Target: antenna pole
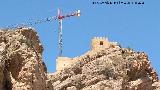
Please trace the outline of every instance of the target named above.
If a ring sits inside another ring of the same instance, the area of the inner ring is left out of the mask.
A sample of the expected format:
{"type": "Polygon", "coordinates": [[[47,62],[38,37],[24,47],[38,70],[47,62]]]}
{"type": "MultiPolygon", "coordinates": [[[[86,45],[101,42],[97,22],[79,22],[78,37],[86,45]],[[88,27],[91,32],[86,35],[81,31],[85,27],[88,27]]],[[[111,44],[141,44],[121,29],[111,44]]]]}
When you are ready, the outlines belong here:
{"type": "Polygon", "coordinates": [[[59,47],[59,56],[62,56],[62,43],[63,45],[62,40],[62,19],[59,19],[58,22],[59,22],[59,26],[58,37],[59,41],[58,39],[59,47]]]}
{"type": "Polygon", "coordinates": [[[58,9],[58,21],[59,25],[58,36],[58,42],[59,52],[59,56],[62,56],[62,18],[60,9],[58,9]]]}
{"type": "Polygon", "coordinates": [[[61,15],[61,12],[59,8],[58,10],[58,15],[57,19],[58,19],[59,26],[58,30],[59,28],[58,33],[58,42],[59,52],[59,56],[62,56],[62,44],[63,46],[62,39],[62,21],[64,18],[68,18],[74,16],[80,16],[80,10],[77,10],[76,12],[69,14],[65,15],[61,15]]]}

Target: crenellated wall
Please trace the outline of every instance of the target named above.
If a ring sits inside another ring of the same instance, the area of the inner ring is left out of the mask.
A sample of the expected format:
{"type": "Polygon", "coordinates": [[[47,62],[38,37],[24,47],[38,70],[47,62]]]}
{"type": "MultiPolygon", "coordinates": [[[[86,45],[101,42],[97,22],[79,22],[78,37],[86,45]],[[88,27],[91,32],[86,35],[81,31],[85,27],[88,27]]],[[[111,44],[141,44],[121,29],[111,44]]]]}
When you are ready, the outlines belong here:
{"type": "MultiPolygon", "coordinates": [[[[94,37],[91,41],[91,50],[97,50],[107,48],[109,48],[110,44],[110,43],[106,37],[94,37]]],[[[72,58],[64,57],[58,57],[56,60],[56,70],[58,71],[70,66],[72,64],[78,61],[75,59],[73,60],[72,58]]]]}
{"type": "Polygon", "coordinates": [[[99,49],[107,48],[111,45],[110,44],[107,38],[105,37],[94,37],[91,41],[91,50],[98,50],[96,49],[100,50],[99,49]]]}

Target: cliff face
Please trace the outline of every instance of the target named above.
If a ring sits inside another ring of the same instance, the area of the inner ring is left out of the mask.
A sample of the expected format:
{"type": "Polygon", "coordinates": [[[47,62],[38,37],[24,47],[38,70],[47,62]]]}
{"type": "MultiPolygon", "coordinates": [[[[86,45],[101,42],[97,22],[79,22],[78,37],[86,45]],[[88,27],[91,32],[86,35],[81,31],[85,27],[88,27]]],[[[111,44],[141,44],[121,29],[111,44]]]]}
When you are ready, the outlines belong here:
{"type": "Polygon", "coordinates": [[[160,83],[156,73],[150,65],[147,55],[143,52],[136,52],[128,48],[122,48],[118,45],[113,43],[107,44],[107,46],[100,49],[96,49],[88,51],[88,52],[81,56],[73,58],[70,58],[70,60],[74,61],[72,64],[64,68],[53,73],[46,73],[46,69],[45,64],[42,60],[42,53],[43,49],[36,33],[33,29],[29,28],[20,28],[15,30],[0,30],[0,90],[160,90],[160,83]]]}
{"type": "Polygon", "coordinates": [[[45,89],[46,76],[44,70],[42,63],[41,55],[43,50],[42,46],[41,46],[35,31],[27,28],[26,29],[10,30],[1,30],[0,33],[0,76],[0,90],[12,90],[10,89],[16,90],[20,90],[24,89],[29,90],[40,90],[45,89]]]}

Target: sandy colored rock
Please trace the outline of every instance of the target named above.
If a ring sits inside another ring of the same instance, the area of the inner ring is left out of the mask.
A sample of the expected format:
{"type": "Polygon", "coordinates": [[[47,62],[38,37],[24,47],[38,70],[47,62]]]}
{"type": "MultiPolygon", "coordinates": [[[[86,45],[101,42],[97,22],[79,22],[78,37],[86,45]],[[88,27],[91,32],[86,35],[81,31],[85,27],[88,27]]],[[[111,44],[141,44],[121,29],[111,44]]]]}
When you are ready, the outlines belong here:
{"type": "Polygon", "coordinates": [[[54,67],[57,67],[57,71],[53,73],[47,73],[47,68],[43,60],[42,61],[42,56],[43,48],[40,42],[37,34],[34,29],[30,28],[20,28],[18,29],[4,30],[0,30],[0,90],[160,90],[160,82],[158,76],[156,72],[151,65],[147,55],[143,52],[136,52],[129,48],[123,48],[115,42],[110,42],[107,38],[101,37],[96,37],[91,40],[91,49],[87,52],[80,56],[74,58],[62,57],[57,58],[57,65],[54,67]]]}
{"type": "Polygon", "coordinates": [[[45,90],[46,86],[45,87],[46,77],[46,73],[44,73],[41,56],[43,48],[42,47],[40,44],[38,37],[35,31],[31,29],[27,28],[23,29],[22,27],[22,29],[12,30],[1,31],[0,52],[0,76],[1,80],[0,78],[0,83],[4,83],[2,84],[0,84],[0,90],[39,90],[45,90]]]}

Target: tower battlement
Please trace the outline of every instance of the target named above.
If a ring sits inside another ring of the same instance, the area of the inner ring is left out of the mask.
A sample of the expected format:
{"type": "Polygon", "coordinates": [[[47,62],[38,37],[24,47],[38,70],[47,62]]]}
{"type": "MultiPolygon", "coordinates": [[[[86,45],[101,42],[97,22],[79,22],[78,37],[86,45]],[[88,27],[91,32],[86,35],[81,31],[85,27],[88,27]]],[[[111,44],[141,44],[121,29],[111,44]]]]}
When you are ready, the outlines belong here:
{"type": "Polygon", "coordinates": [[[109,48],[110,45],[110,41],[109,43],[108,38],[104,37],[94,37],[91,41],[91,50],[97,50],[103,48],[109,48]]]}
{"type": "MultiPolygon", "coordinates": [[[[91,51],[98,50],[106,48],[109,48],[111,43],[110,43],[106,37],[94,37],[91,41],[91,51]]],[[[56,60],[57,64],[56,65],[56,70],[58,71],[71,66],[71,64],[76,63],[78,59],[74,59],[74,61],[72,58],[64,57],[58,57],[56,60]]]]}

